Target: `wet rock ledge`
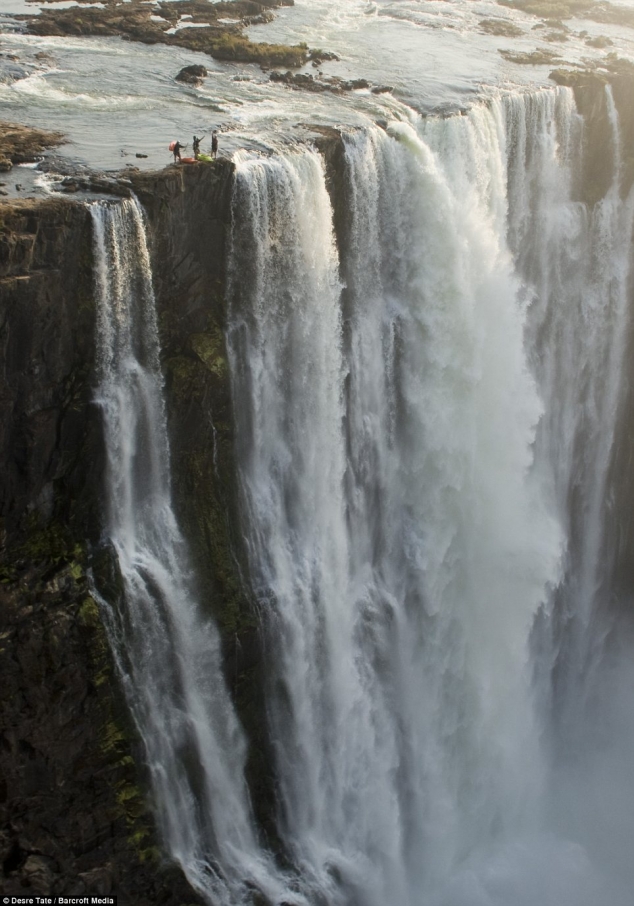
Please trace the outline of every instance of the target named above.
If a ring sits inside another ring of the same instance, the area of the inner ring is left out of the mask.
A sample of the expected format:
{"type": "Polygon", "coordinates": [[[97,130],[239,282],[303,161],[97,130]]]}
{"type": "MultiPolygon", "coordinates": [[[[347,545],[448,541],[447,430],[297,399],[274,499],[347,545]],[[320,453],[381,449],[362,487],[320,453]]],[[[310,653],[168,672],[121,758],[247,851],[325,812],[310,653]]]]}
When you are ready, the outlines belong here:
{"type": "Polygon", "coordinates": [[[40,159],[42,152],[63,143],[64,139],[63,133],[46,131],[10,122],[0,122],[0,173],[11,171],[14,164],[34,162],[40,159]]]}

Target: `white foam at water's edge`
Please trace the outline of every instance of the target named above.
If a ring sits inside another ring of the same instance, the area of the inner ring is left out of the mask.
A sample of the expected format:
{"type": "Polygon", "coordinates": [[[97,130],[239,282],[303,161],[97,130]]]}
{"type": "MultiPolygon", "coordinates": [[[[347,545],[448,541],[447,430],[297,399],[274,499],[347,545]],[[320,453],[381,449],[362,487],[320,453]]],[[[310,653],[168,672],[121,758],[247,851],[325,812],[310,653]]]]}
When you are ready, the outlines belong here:
{"type": "Polygon", "coordinates": [[[57,106],[71,106],[113,110],[124,107],[144,106],[144,98],[132,95],[124,96],[105,96],[98,94],[75,93],[62,88],[57,88],[50,82],[50,76],[64,71],[55,69],[51,69],[44,73],[36,72],[6,85],[0,85],[0,97],[10,98],[12,95],[25,96],[42,103],[48,103],[57,106]]]}

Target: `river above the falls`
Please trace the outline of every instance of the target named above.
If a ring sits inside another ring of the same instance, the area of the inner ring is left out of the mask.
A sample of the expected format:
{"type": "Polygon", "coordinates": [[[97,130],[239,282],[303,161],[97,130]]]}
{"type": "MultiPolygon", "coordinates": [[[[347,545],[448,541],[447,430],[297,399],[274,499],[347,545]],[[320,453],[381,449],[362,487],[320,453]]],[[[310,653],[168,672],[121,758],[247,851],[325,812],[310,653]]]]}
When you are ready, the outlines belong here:
{"type": "MultiPolygon", "coordinates": [[[[152,169],[170,164],[169,142],[176,138],[191,145],[192,134],[204,135],[203,151],[214,128],[221,131],[220,153],[229,156],[239,148],[268,150],[306,137],[305,124],[322,126],[361,125],[388,119],[410,120],[413,111],[436,115],[462,111],[478,99],[534,85],[550,86],[549,75],[555,64],[521,65],[506,58],[499,51],[518,53],[547,52],[574,66],[599,65],[608,52],[634,60],[634,29],[579,20],[566,22],[567,33],[557,42],[540,19],[486,0],[379,2],[354,0],[343,7],[332,0],[300,0],[292,7],[278,9],[271,24],[252,26],[246,31],[252,41],[299,43],[337,53],[341,59],[322,63],[318,69],[327,77],[366,79],[372,87],[391,87],[392,93],[374,94],[369,88],[342,93],[307,93],[269,80],[269,74],[255,65],[221,63],[206,55],[160,44],[151,46],[115,38],[40,37],[26,34],[18,15],[44,7],[67,6],[72,4],[34,4],[19,0],[0,0],[0,118],[64,132],[70,140],[58,153],[89,166],[117,171],[129,165],[152,169]],[[182,66],[203,64],[210,73],[199,88],[181,84],[174,79],[182,66]],[[486,33],[484,23],[494,21],[520,33],[513,37],[486,33]],[[598,49],[586,43],[601,35],[611,43],[598,49]]],[[[27,190],[46,191],[46,180],[22,171],[19,180],[27,190]]],[[[308,64],[303,71],[315,75],[318,68],[308,64]]]]}

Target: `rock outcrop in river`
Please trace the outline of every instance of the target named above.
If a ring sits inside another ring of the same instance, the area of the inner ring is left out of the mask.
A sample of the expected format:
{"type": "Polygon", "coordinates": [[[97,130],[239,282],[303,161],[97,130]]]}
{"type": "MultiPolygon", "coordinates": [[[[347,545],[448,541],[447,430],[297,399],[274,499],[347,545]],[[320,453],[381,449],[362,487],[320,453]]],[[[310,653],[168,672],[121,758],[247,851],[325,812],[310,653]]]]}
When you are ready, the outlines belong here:
{"type": "Polygon", "coordinates": [[[176,3],[167,1],[151,7],[142,0],[135,0],[122,4],[114,0],[107,0],[102,4],[61,9],[44,9],[39,15],[23,16],[32,34],[62,36],[116,36],[146,44],[160,43],[206,53],[219,60],[260,64],[264,66],[300,66],[313,57],[305,44],[293,46],[252,42],[242,32],[246,26],[271,21],[273,8],[292,5],[293,0],[233,0],[210,4],[203,0],[188,0],[176,3]],[[187,18],[187,27],[180,27],[184,21],[181,17],[187,18]]]}

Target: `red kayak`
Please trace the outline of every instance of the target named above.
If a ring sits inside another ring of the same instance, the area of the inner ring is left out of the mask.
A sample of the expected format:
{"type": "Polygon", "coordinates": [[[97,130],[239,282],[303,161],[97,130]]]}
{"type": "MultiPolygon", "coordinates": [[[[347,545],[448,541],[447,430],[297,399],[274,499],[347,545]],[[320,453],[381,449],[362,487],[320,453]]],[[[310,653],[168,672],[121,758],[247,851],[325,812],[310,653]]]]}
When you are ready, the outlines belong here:
{"type": "Polygon", "coordinates": [[[180,159],[180,163],[187,163],[187,164],[191,163],[195,163],[197,162],[195,158],[193,157],[183,157],[180,159]]]}

